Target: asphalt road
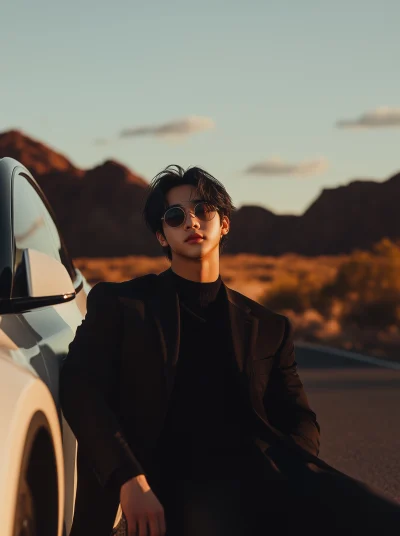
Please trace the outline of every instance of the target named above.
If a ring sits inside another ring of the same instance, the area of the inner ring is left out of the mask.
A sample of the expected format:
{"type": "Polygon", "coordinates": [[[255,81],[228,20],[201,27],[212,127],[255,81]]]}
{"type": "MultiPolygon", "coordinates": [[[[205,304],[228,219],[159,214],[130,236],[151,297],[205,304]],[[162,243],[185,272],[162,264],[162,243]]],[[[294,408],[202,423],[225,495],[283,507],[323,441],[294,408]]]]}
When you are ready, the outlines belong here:
{"type": "Polygon", "coordinates": [[[394,370],[307,348],[296,345],[296,357],[299,373],[305,387],[311,406],[316,413],[321,429],[321,443],[320,458],[347,474],[376,487],[389,496],[400,501],[400,370],[394,370]]]}

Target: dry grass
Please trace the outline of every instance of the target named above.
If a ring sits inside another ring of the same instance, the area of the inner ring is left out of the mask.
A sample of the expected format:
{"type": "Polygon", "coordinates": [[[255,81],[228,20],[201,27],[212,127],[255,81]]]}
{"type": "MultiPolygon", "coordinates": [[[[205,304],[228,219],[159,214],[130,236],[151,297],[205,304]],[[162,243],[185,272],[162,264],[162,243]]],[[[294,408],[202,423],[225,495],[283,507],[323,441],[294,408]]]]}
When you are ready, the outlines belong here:
{"type": "MultiPolygon", "coordinates": [[[[227,285],[259,302],[274,282],[284,279],[292,274],[304,272],[312,272],[317,280],[323,282],[328,281],[335,276],[338,267],[347,257],[334,257],[324,256],[313,259],[308,259],[290,254],[279,257],[268,257],[241,254],[237,255],[222,255],[220,268],[221,276],[227,285]]],[[[165,257],[129,256],[120,258],[82,258],[74,259],[74,263],[82,272],[91,284],[101,281],[125,281],[149,273],[160,273],[171,265],[165,257]]]]}
{"type": "MultiPolygon", "coordinates": [[[[357,252],[352,255],[330,256],[307,258],[291,254],[275,257],[268,257],[253,255],[222,255],[220,268],[222,280],[230,287],[276,311],[287,315],[293,321],[297,340],[310,341],[400,361],[400,248],[384,240],[377,248],[375,254],[357,252]]],[[[105,259],[78,258],[74,262],[91,284],[101,281],[123,281],[149,273],[160,273],[171,265],[165,257],[149,258],[141,255],[121,258],[105,259]]]]}

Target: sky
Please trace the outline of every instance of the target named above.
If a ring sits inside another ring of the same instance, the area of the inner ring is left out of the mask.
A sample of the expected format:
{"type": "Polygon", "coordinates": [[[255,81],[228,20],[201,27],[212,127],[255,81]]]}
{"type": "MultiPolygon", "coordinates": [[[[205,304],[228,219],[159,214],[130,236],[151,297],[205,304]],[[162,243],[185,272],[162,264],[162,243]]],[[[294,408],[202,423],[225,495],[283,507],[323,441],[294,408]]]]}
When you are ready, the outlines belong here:
{"type": "Polygon", "coordinates": [[[91,168],[110,158],[122,163],[148,181],[169,164],[203,167],[225,185],[236,206],[261,205],[277,214],[303,214],[324,189],[334,188],[357,179],[384,181],[400,170],[400,2],[396,0],[275,0],[210,0],[98,1],[3,0],[1,9],[0,60],[0,133],[15,128],[63,153],[78,167],[91,168]]]}

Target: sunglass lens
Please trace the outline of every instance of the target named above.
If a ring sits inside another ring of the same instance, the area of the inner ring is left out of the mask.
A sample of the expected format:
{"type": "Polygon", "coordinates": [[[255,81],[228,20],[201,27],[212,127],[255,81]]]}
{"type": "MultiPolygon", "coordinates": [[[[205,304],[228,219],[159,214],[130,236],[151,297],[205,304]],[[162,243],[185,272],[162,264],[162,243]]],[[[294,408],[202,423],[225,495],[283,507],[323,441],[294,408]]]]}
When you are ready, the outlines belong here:
{"type": "Polygon", "coordinates": [[[200,203],[196,206],[196,210],[195,214],[200,220],[205,221],[211,220],[214,216],[215,214],[215,207],[207,203],[200,203]]]}
{"type": "Polygon", "coordinates": [[[177,227],[183,223],[185,216],[183,210],[177,207],[176,208],[172,208],[167,210],[164,217],[165,223],[172,227],[177,227]]]}

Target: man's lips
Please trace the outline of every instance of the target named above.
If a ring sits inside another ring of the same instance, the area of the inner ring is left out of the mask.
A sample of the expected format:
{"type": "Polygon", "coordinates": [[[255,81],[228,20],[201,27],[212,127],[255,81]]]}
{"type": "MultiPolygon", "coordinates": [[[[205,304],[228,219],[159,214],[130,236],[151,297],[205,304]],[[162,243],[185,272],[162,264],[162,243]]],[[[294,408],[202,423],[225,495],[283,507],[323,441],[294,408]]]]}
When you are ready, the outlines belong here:
{"type": "Polygon", "coordinates": [[[196,242],[202,240],[203,238],[202,236],[197,234],[194,234],[190,236],[184,241],[187,242],[196,242]]]}

